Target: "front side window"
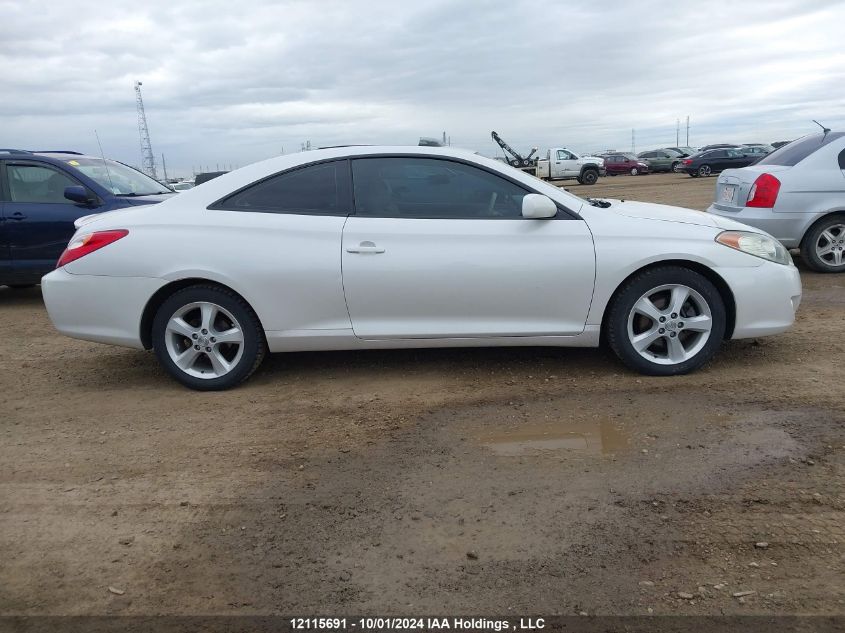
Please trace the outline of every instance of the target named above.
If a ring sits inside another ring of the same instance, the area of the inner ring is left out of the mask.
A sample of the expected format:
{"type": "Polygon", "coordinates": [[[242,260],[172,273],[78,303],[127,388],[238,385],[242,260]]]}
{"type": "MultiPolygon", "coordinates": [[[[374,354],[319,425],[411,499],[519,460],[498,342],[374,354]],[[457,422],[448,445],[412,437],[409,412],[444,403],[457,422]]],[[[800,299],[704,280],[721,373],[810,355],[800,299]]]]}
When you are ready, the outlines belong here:
{"type": "Polygon", "coordinates": [[[267,213],[345,215],[349,212],[347,183],[348,169],[346,160],[312,165],[275,175],[243,189],[215,204],[211,208],[239,211],[250,211],[267,213]]]}
{"type": "Polygon", "coordinates": [[[140,171],[113,160],[75,156],[64,160],[69,166],[81,172],[115,195],[129,197],[170,193],[170,189],[140,171]]]}
{"type": "Polygon", "coordinates": [[[353,160],[352,165],[354,195],[357,214],[361,216],[385,217],[474,219],[479,218],[522,218],[522,199],[529,191],[510,181],[484,170],[462,163],[439,159],[406,157],[383,158],[362,158],[353,160]]]}
{"type": "Polygon", "coordinates": [[[70,203],[64,196],[64,191],[66,187],[79,185],[79,183],[59,170],[43,165],[8,164],[6,169],[9,187],[10,199],[13,202],[40,203],[70,203]]]}
{"type": "Polygon", "coordinates": [[[567,160],[574,159],[574,156],[569,152],[565,150],[558,150],[557,153],[557,159],[560,160],[567,160]]]}

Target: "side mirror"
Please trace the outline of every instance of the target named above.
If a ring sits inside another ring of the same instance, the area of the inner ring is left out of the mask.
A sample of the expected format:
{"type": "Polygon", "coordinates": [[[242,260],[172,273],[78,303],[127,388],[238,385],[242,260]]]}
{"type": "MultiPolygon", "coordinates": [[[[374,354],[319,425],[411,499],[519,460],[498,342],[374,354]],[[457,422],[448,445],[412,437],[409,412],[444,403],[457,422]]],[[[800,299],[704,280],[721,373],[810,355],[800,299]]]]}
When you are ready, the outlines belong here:
{"type": "Polygon", "coordinates": [[[523,197],[522,206],[522,215],[526,218],[537,219],[552,218],[557,214],[558,208],[554,201],[542,194],[527,194],[523,197]]]}
{"type": "Polygon", "coordinates": [[[78,186],[69,186],[64,189],[64,197],[69,200],[81,204],[89,204],[95,200],[84,187],[76,185],[78,186]]]}

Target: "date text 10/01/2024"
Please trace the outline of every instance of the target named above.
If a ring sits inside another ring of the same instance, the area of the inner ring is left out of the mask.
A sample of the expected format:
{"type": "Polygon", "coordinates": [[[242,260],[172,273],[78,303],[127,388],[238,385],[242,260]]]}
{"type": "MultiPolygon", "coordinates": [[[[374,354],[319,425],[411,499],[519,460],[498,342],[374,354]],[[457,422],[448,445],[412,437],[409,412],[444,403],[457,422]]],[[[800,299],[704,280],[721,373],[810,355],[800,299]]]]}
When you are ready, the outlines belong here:
{"type": "Polygon", "coordinates": [[[481,631],[536,630],[545,628],[544,618],[519,618],[517,622],[480,618],[440,617],[415,618],[403,617],[394,618],[388,617],[334,618],[320,617],[318,618],[291,618],[290,623],[292,630],[325,631],[355,629],[366,631],[438,630],[481,631]]]}

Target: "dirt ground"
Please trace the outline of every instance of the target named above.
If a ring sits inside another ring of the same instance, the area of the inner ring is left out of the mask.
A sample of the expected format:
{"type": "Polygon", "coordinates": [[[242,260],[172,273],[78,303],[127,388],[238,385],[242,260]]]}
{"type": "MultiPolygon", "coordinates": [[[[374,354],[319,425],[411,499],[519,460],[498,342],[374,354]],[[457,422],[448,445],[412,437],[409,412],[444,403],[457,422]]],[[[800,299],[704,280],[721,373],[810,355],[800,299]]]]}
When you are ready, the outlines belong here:
{"type": "MultiPolygon", "coordinates": [[[[845,388],[845,278],[802,272],[805,292],[797,323],[788,333],[756,341],[729,342],[706,369],[682,378],[649,378],[630,373],[605,351],[577,349],[470,349],[289,354],[274,356],[241,388],[223,393],[191,393],[164,375],[152,354],[62,338],[51,328],[38,289],[0,292],[0,614],[565,614],[845,614],[845,388]]],[[[595,186],[564,185],[580,195],[619,197],[705,208],[716,180],[672,175],[604,178],[595,186]]]]}

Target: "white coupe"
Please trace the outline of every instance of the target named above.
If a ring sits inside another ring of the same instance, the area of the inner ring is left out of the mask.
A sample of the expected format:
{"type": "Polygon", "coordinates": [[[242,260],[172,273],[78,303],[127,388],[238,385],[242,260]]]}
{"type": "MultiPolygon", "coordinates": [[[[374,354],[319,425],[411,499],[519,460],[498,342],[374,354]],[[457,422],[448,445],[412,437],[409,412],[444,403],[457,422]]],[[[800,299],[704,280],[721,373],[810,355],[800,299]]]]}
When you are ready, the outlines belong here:
{"type": "Polygon", "coordinates": [[[188,387],[205,390],[230,388],[249,377],[268,352],[458,346],[597,346],[604,340],[627,366],[649,375],[682,375],[708,362],[723,341],[780,333],[791,325],[801,297],[800,277],[786,249],[768,234],[712,214],[649,203],[582,199],[494,160],[450,148],[412,147],[345,147],[278,157],[231,172],[155,206],[121,210],[83,218],[56,268],[41,280],[48,312],[57,329],[70,337],[154,351],[169,374],[188,387]]]}

